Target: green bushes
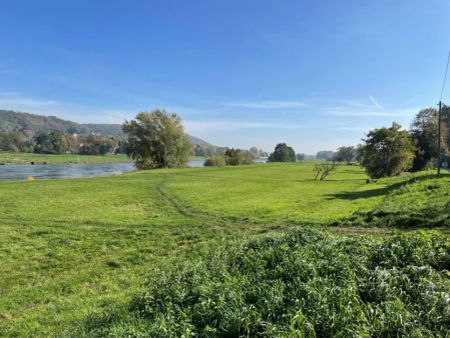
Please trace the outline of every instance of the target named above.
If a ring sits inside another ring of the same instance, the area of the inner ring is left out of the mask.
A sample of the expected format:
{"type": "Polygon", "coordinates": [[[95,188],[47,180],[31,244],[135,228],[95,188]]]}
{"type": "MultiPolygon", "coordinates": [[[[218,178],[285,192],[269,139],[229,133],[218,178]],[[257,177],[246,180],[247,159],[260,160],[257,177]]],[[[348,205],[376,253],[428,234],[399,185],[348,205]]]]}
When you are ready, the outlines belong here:
{"type": "Polygon", "coordinates": [[[224,157],[220,156],[211,156],[206,159],[204,163],[204,166],[225,166],[225,161],[224,157]]]}
{"type": "Polygon", "coordinates": [[[179,337],[197,336],[204,337],[410,337],[445,337],[450,326],[450,314],[448,272],[450,264],[448,239],[436,233],[406,233],[383,239],[375,239],[367,237],[343,238],[315,229],[305,229],[280,238],[268,237],[243,243],[222,246],[216,250],[205,252],[196,259],[153,271],[144,289],[123,312],[106,312],[100,316],[88,318],[86,325],[71,333],[77,335],[100,336],[110,335],[123,336],[179,337]]]}

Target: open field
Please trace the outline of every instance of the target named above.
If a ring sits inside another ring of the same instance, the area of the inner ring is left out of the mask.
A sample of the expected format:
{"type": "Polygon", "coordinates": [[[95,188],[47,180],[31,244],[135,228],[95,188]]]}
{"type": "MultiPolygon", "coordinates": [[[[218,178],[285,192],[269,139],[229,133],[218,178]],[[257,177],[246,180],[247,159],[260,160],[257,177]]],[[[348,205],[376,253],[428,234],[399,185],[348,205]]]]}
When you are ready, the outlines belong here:
{"type": "Polygon", "coordinates": [[[130,162],[130,159],[123,155],[106,155],[102,156],[98,155],[89,155],[67,154],[60,155],[28,153],[12,152],[0,152],[0,164],[31,164],[32,162],[35,164],[58,164],[81,163],[98,163],[121,162],[130,162]]]}
{"type": "MultiPolygon", "coordinates": [[[[374,209],[407,213],[427,208],[444,217],[434,225],[447,225],[450,179],[449,175],[439,180],[426,177],[426,173],[422,174],[413,183],[411,175],[390,179],[379,180],[376,184],[366,184],[364,172],[357,166],[342,166],[325,181],[313,181],[312,163],[298,164],[273,164],[236,167],[179,169],[129,173],[121,176],[99,178],[0,183],[0,259],[2,271],[0,278],[0,336],[55,336],[91,313],[128,304],[132,295],[140,292],[150,270],[161,265],[175,257],[195,256],[197,248],[202,244],[231,239],[277,235],[306,224],[331,223],[344,219],[351,226],[360,226],[365,217],[360,215],[356,222],[352,217],[356,211],[365,216],[374,209]]],[[[390,229],[379,229],[378,234],[389,233],[390,229]]],[[[339,233],[346,237],[345,228],[340,227],[339,233]]]]}

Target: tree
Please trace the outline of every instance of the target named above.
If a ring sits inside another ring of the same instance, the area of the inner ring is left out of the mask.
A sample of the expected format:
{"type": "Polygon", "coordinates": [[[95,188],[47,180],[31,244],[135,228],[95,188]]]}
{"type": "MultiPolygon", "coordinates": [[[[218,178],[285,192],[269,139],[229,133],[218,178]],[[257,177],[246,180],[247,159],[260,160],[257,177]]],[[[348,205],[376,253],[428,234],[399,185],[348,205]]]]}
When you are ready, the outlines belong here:
{"type": "Polygon", "coordinates": [[[304,153],[300,153],[296,155],[296,159],[299,161],[301,161],[305,160],[306,156],[304,153]]]}
{"type": "Polygon", "coordinates": [[[226,150],[224,155],[226,164],[236,166],[234,165],[250,164],[254,163],[254,157],[252,153],[248,151],[244,151],[240,149],[236,149],[232,148],[226,150]]]}
{"type": "Polygon", "coordinates": [[[0,132],[0,151],[24,152],[29,152],[33,151],[33,144],[27,136],[22,132],[0,132]]]}
{"type": "Polygon", "coordinates": [[[348,164],[354,161],[356,156],[356,152],[354,146],[350,146],[346,147],[345,146],[338,148],[338,149],[335,155],[335,157],[336,161],[341,162],[345,162],[348,164]]]}
{"type": "Polygon", "coordinates": [[[42,132],[37,133],[34,138],[35,145],[34,146],[34,152],[36,153],[57,154],[61,154],[65,153],[69,151],[69,145],[67,139],[63,133],[57,130],[54,130],[48,133],[42,132]]]}
{"type": "Polygon", "coordinates": [[[273,153],[269,155],[268,162],[296,162],[296,158],[295,151],[285,143],[280,143],[276,145],[276,146],[273,153]]]}
{"type": "Polygon", "coordinates": [[[369,132],[365,140],[364,151],[364,156],[362,164],[365,168],[368,175],[372,178],[379,178],[387,176],[393,176],[398,175],[402,172],[410,169],[414,156],[414,146],[409,134],[406,130],[401,130],[401,126],[394,122],[391,127],[385,128],[375,129],[369,132]]]}
{"type": "MultiPolygon", "coordinates": [[[[410,134],[416,146],[415,157],[413,162],[412,171],[418,171],[424,169],[437,159],[438,153],[437,141],[438,137],[438,112],[435,108],[422,109],[417,113],[410,127],[410,134]]],[[[441,144],[444,154],[448,148],[447,140],[448,142],[448,129],[444,119],[442,119],[441,134],[441,144]]]]}
{"type": "Polygon", "coordinates": [[[79,152],[80,154],[95,155],[105,155],[108,153],[112,153],[117,146],[117,140],[112,137],[100,136],[92,133],[86,137],[83,141],[80,147],[79,152]]]}
{"type": "Polygon", "coordinates": [[[336,169],[336,161],[332,161],[331,163],[328,162],[319,164],[315,164],[315,166],[313,170],[315,173],[315,180],[320,179],[321,181],[325,179],[330,173],[336,169]]]}
{"type": "Polygon", "coordinates": [[[184,130],[181,118],[176,113],[169,113],[163,110],[155,110],[152,112],[142,112],[137,115],[135,120],[125,121],[122,128],[124,132],[128,135],[128,142],[126,151],[128,156],[135,160],[138,169],[164,168],[179,167],[186,165],[190,155],[192,146],[188,137],[184,132],[184,130]]]}
{"type": "Polygon", "coordinates": [[[332,151],[319,151],[316,155],[316,159],[319,160],[334,160],[335,156],[335,153],[332,151]]]}
{"type": "Polygon", "coordinates": [[[358,144],[355,149],[355,160],[360,164],[362,164],[364,157],[364,145],[362,144],[358,144]]]}

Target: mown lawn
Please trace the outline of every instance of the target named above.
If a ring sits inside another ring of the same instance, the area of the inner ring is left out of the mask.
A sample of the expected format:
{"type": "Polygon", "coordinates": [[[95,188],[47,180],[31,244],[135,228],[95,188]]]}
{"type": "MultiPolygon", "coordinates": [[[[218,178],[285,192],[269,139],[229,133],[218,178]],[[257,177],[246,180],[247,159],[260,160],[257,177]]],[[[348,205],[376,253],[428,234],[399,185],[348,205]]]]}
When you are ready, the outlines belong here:
{"type": "MultiPolygon", "coordinates": [[[[298,164],[274,164],[239,167],[178,169],[131,173],[115,177],[0,183],[0,261],[2,272],[0,276],[0,336],[53,336],[93,311],[126,302],[139,290],[149,270],[169,258],[189,253],[200,243],[232,237],[251,237],[262,234],[281,232],[305,223],[331,221],[351,215],[355,210],[368,210],[381,202],[389,190],[390,180],[381,180],[375,184],[365,184],[366,175],[357,166],[342,166],[325,181],[313,181],[312,163],[298,164]]],[[[407,178],[395,179],[400,182],[407,178]]]]}

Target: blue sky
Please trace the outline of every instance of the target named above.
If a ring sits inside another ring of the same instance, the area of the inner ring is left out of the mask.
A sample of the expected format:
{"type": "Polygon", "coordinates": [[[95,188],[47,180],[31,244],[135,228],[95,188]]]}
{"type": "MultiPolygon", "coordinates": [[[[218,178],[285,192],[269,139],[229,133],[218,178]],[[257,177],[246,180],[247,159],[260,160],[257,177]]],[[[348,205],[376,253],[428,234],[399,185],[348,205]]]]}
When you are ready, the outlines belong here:
{"type": "MultiPolygon", "coordinates": [[[[159,107],[179,113],[185,122],[187,131],[214,144],[248,148],[254,146],[270,151],[277,142],[287,142],[298,152],[310,153],[358,143],[369,129],[388,125],[395,120],[407,128],[417,110],[436,104],[439,97],[447,55],[450,49],[450,0],[268,1],[263,0],[143,1],[0,1],[0,108],[5,108],[61,117],[80,122],[120,123],[135,116],[137,112],[159,107]]],[[[450,104],[450,85],[443,97],[450,104]]]]}

